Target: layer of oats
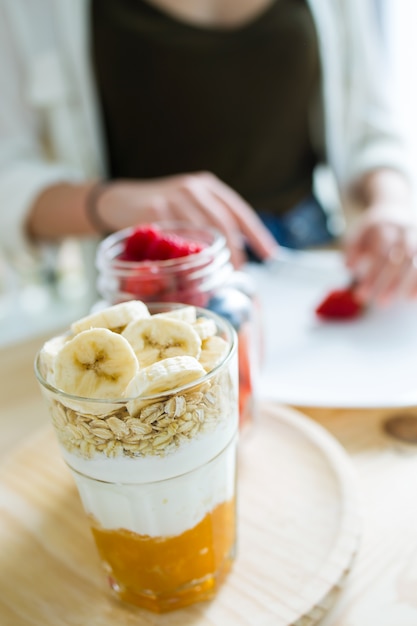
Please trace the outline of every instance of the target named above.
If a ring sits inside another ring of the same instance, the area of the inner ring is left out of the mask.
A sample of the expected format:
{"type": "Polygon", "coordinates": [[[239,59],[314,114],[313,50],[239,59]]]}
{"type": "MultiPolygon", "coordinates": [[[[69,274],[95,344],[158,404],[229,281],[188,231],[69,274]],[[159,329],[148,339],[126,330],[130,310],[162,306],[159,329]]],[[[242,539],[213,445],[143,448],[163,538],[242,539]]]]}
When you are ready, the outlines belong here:
{"type": "Polygon", "coordinates": [[[120,456],[137,457],[152,455],[163,456],[199,434],[213,430],[220,421],[228,418],[233,394],[233,386],[228,376],[224,374],[194,387],[190,391],[166,396],[164,400],[154,403],[146,403],[135,415],[131,415],[125,406],[104,416],[84,414],[64,405],[55,399],[50,405],[53,424],[60,442],[69,452],[88,458],[100,453],[112,458],[120,456]]]}

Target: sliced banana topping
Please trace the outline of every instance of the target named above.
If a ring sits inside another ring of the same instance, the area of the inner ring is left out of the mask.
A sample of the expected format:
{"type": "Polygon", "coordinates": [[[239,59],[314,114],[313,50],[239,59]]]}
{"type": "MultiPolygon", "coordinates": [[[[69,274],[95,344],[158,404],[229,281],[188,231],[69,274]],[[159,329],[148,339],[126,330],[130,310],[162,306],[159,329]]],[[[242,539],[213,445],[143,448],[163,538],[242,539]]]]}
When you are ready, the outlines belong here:
{"type": "Polygon", "coordinates": [[[215,321],[211,319],[203,317],[199,317],[193,325],[194,330],[195,330],[201,339],[203,341],[209,337],[216,335],[217,331],[217,327],[215,321]]]}
{"type": "Polygon", "coordinates": [[[169,318],[177,319],[193,324],[197,320],[196,309],[194,306],[189,305],[182,307],[169,311],[155,314],[153,317],[169,318]]]}
{"type": "Polygon", "coordinates": [[[48,383],[55,385],[55,360],[61,349],[70,338],[68,335],[59,335],[61,336],[54,337],[44,343],[40,353],[41,372],[48,383]]]}
{"type": "Polygon", "coordinates": [[[199,359],[200,363],[207,373],[209,372],[217,366],[224,359],[228,352],[229,346],[225,340],[218,336],[210,336],[202,342],[202,348],[199,359]]]}
{"type": "Polygon", "coordinates": [[[55,383],[58,388],[66,393],[86,398],[100,399],[119,398],[123,396],[127,386],[138,371],[138,361],[132,348],[123,336],[104,328],[94,328],[89,330],[82,331],[64,345],[57,354],[54,365],[55,373],[55,383]]]}
{"type": "MultiPolygon", "coordinates": [[[[198,360],[193,357],[184,355],[167,358],[153,364],[139,371],[129,384],[126,390],[126,397],[144,397],[179,388],[200,378],[206,374],[206,372],[198,360]]],[[[133,401],[128,404],[128,409],[132,414],[136,412],[137,402],[133,401]]]]}
{"type": "Polygon", "coordinates": [[[127,326],[122,335],[131,345],[139,361],[141,368],[147,367],[152,364],[167,358],[186,355],[198,359],[201,351],[201,339],[197,333],[190,324],[181,320],[165,317],[152,316],[151,318],[135,320],[127,326]]]}
{"type": "Polygon", "coordinates": [[[237,427],[237,363],[225,363],[226,372],[216,366],[228,359],[230,344],[219,336],[222,325],[217,317],[194,306],[180,305],[173,310],[152,315],[144,302],[132,301],[104,309],[73,323],[70,332],[47,341],[39,353],[37,376],[46,389],[52,418],[60,442],[70,454],[102,462],[118,462],[119,458],[159,457],[175,451],[193,439],[212,432],[226,422],[230,425],[224,431],[225,436],[237,427]]]}
{"type": "Polygon", "coordinates": [[[42,374],[49,383],[60,390],[77,398],[66,398],[63,402],[66,406],[82,414],[101,415],[120,408],[120,402],[116,403],[111,400],[124,398],[129,412],[134,416],[143,404],[143,397],[171,391],[200,379],[222,362],[229,350],[229,344],[217,334],[217,325],[213,319],[203,316],[197,317],[197,309],[193,306],[184,306],[169,312],[151,315],[146,305],[139,301],[131,301],[113,306],[83,318],[71,326],[72,333],[54,338],[44,344],[40,354],[40,365],[42,374]]]}
{"type": "Polygon", "coordinates": [[[150,314],[146,305],[140,301],[130,301],[117,304],[82,318],[71,325],[71,330],[74,335],[86,330],[93,328],[105,328],[117,332],[122,332],[128,324],[137,319],[145,318],[149,318],[150,314]]]}

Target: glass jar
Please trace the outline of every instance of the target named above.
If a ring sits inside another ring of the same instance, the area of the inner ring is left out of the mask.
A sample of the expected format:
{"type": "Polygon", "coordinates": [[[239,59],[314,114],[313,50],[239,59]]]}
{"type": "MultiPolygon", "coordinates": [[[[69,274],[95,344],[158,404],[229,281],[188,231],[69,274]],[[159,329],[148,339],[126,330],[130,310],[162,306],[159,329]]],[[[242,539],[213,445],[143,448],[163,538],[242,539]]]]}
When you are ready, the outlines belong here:
{"type": "MultiPolygon", "coordinates": [[[[71,471],[89,520],[96,545],[111,588],[121,600],[158,613],[174,610],[213,597],[231,567],[235,557],[236,537],[236,450],[238,427],[238,377],[236,332],[226,320],[206,310],[197,309],[197,316],[214,323],[217,336],[224,340],[225,350],[214,369],[193,381],[146,396],[117,398],[78,397],[55,388],[50,359],[42,349],[36,358],[35,372],[48,408],[63,457],[71,471]]],[[[150,308],[151,313],[173,311],[174,304],[150,308]]]]}
{"type": "Polygon", "coordinates": [[[203,307],[224,317],[232,324],[238,336],[239,384],[239,411],[241,429],[252,422],[255,410],[256,377],[258,373],[260,348],[259,316],[253,284],[250,277],[243,272],[235,271],[230,261],[230,251],[223,236],[215,229],[194,227],[180,222],[156,224],[162,231],[203,246],[202,251],[184,257],[160,261],[126,261],[119,258],[124,249],[124,241],[134,231],[134,227],[118,231],[102,241],[98,248],[96,262],[98,273],[97,289],[105,305],[138,298],[146,303],[159,302],[175,302],[203,307]]]}

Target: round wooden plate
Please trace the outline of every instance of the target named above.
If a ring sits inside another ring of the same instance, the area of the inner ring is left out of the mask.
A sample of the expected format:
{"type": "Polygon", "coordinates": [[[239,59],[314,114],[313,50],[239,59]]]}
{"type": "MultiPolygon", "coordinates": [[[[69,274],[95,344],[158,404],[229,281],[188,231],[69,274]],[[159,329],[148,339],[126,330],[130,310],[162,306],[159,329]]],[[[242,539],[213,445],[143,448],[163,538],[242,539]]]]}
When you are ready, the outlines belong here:
{"type": "Polygon", "coordinates": [[[316,624],[329,606],[351,565],[358,543],[360,526],[356,496],[356,484],[349,460],[341,447],[325,430],[296,411],[271,404],[264,405],[255,427],[241,435],[239,464],[239,531],[238,556],[232,572],[214,600],[164,615],[157,615],[122,604],[110,594],[72,478],[61,458],[52,431],[42,432],[10,457],[0,470],[0,623],[4,626],[131,626],[280,626],[316,624]]]}

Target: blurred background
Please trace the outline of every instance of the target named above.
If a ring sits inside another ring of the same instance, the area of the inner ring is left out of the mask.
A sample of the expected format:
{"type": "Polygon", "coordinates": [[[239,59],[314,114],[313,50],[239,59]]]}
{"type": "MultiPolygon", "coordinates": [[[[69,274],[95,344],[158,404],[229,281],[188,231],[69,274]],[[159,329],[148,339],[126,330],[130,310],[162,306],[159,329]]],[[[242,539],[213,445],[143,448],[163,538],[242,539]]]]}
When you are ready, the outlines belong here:
{"type": "MultiPolygon", "coordinates": [[[[48,334],[65,327],[70,321],[87,313],[96,300],[94,260],[95,252],[93,244],[81,244],[75,240],[66,240],[57,248],[43,247],[35,258],[21,254],[12,259],[0,254],[0,346],[9,345],[36,335],[48,334]]],[[[412,162],[415,166],[415,179],[417,183],[417,75],[415,71],[417,60],[417,39],[413,28],[417,21],[417,2],[413,0],[374,0],[388,60],[392,64],[395,82],[392,86],[398,97],[399,114],[403,122],[409,144],[408,148],[412,162]]],[[[331,180],[321,171],[319,178],[323,193],[332,196],[331,180]]],[[[337,213],[337,204],[329,202],[335,221],[342,218],[337,213]]]]}

